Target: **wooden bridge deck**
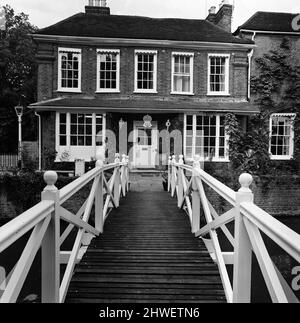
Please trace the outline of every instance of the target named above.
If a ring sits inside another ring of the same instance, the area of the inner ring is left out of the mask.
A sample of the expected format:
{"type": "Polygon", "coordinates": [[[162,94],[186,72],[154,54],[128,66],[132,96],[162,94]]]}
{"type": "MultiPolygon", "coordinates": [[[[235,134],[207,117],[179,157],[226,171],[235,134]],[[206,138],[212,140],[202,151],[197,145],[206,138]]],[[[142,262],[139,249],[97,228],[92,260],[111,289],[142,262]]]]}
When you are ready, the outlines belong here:
{"type": "Polygon", "coordinates": [[[140,192],[131,192],[121,201],[120,208],[111,213],[105,225],[104,234],[98,238],[94,239],[82,261],[76,268],[68,293],[66,302],[73,303],[190,303],[226,302],[225,296],[217,266],[212,261],[202,241],[195,238],[191,233],[188,217],[185,213],[177,208],[176,203],[165,191],[142,191],[140,192]]]}

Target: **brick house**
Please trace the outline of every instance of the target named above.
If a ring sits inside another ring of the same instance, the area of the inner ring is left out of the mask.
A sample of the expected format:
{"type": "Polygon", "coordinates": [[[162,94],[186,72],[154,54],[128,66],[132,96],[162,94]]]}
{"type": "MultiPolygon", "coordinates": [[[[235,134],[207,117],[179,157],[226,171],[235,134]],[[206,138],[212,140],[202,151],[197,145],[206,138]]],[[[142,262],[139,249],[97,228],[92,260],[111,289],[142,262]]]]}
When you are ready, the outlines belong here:
{"type": "MultiPolygon", "coordinates": [[[[257,59],[273,50],[275,51],[280,49],[283,40],[288,40],[291,47],[289,51],[289,63],[293,66],[300,66],[300,37],[299,24],[300,18],[299,14],[268,12],[256,12],[250,19],[237,29],[234,35],[238,36],[244,39],[250,39],[255,41],[256,46],[253,50],[253,62],[257,59]]],[[[269,127],[271,139],[270,142],[270,151],[271,159],[284,161],[292,159],[294,154],[294,136],[293,121],[296,114],[284,109],[278,113],[273,113],[270,117],[269,127]]],[[[258,72],[255,63],[252,63],[251,74],[255,76],[258,72]]],[[[253,103],[256,97],[252,95],[251,102],[253,103]]]]}
{"type": "Polygon", "coordinates": [[[254,41],[233,36],[231,32],[231,25],[233,6],[224,0],[218,12],[212,7],[206,20],[169,19],[157,19],[144,17],[112,15],[105,1],[95,1],[91,0],[85,11],[37,32],[33,37],[38,46],[38,102],[31,106],[41,117],[41,147],[57,151],[57,162],[81,159],[88,161],[94,158],[99,147],[106,147],[108,151],[108,159],[112,159],[116,150],[129,155],[133,168],[153,168],[167,163],[167,159],[170,154],[183,154],[187,160],[199,153],[202,158],[218,163],[229,162],[228,151],[228,139],[225,132],[224,122],[226,113],[234,112],[245,125],[249,115],[257,113],[258,109],[249,103],[249,56],[254,46],[254,41]]]}

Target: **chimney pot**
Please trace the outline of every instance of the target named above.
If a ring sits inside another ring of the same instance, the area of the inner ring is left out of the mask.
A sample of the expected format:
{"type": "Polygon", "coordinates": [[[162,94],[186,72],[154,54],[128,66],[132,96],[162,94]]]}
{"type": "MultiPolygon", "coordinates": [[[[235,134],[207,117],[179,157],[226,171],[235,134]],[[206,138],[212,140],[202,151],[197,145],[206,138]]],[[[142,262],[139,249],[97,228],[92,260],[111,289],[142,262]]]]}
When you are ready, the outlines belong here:
{"type": "Polygon", "coordinates": [[[213,6],[209,9],[209,14],[216,14],[216,8],[217,7],[213,6]]]}
{"type": "Polygon", "coordinates": [[[106,15],[110,15],[110,9],[111,8],[107,7],[107,1],[105,0],[89,0],[88,2],[88,6],[85,7],[86,13],[89,14],[93,14],[106,15]]]}

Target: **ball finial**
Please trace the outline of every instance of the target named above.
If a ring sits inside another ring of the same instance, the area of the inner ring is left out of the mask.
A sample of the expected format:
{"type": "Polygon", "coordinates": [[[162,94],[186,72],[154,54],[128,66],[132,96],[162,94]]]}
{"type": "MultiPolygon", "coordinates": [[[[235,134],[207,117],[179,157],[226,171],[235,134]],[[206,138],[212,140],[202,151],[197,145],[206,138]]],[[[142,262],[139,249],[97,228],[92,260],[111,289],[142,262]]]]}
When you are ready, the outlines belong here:
{"type": "Polygon", "coordinates": [[[100,148],[97,152],[96,157],[97,162],[96,163],[96,167],[103,167],[105,159],[105,153],[104,148],[100,148]]]}
{"type": "Polygon", "coordinates": [[[184,157],[185,156],[181,155],[179,157],[179,164],[183,165],[184,163],[184,157]]]}
{"type": "Polygon", "coordinates": [[[239,192],[252,192],[250,188],[250,186],[253,182],[253,176],[247,173],[243,173],[239,178],[239,182],[241,186],[239,192]]]}
{"type": "Polygon", "coordinates": [[[58,179],[58,176],[56,172],[54,171],[46,171],[44,175],[44,180],[47,185],[44,191],[57,191],[57,187],[55,185],[58,179]]]}
{"type": "Polygon", "coordinates": [[[193,167],[198,170],[202,169],[201,168],[200,161],[201,159],[199,155],[195,155],[194,158],[193,167]]]}
{"type": "Polygon", "coordinates": [[[121,154],[117,153],[115,155],[115,163],[120,163],[120,155],[121,154]]]}

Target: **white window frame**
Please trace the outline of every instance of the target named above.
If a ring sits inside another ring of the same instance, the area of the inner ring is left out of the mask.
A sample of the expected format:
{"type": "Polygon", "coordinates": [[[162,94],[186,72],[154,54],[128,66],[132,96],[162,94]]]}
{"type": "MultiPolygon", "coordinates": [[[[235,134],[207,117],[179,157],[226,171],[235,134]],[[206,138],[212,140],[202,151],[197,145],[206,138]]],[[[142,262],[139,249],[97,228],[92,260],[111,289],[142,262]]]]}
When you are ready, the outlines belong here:
{"type": "Polygon", "coordinates": [[[59,47],[58,50],[58,91],[61,92],[70,92],[79,93],[81,92],[82,76],[82,51],[81,49],[69,48],[65,48],[59,47]],[[78,86],[79,87],[75,88],[62,87],[62,56],[63,52],[68,52],[76,54],[78,54],[78,63],[79,67],[78,76],[78,86]]]}
{"type": "MultiPolygon", "coordinates": [[[[185,114],[184,117],[184,154],[186,158],[187,161],[193,161],[196,154],[196,135],[197,117],[200,116],[206,116],[202,114],[185,114]],[[193,116],[193,127],[192,148],[192,157],[187,157],[187,147],[186,143],[187,135],[187,116],[193,116]]],[[[230,162],[229,155],[229,135],[228,135],[225,130],[225,157],[219,157],[220,139],[220,117],[224,117],[224,115],[218,114],[216,114],[216,155],[211,160],[209,157],[205,158],[201,158],[201,161],[207,161],[218,162],[222,162],[226,163],[230,162]]]]}
{"type": "Polygon", "coordinates": [[[120,91],[120,50],[114,49],[97,49],[97,88],[96,93],[119,93],[120,91]],[[100,55],[104,53],[112,54],[116,54],[117,58],[116,59],[117,66],[116,77],[116,89],[101,89],[100,86],[100,55]]]}
{"type": "Polygon", "coordinates": [[[230,96],[229,88],[230,78],[230,61],[231,55],[229,54],[225,54],[212,53],[208,54],[208,66],[207,93],[208,96],[230,96]],[[211,73],[211,58],[213,58],[214,57],[222,57],[226,58],[225,69],[226,74],[225,81],[225,91],[211,91],[211,85],[210,81],[211,73]]]}
{"type": "Polygon", "coordinates": [[[194,95],[194,53],[188,52],[172,52],[172,58],[171,85],[171,94],[180,95],[194,95]],[[174,84],[175,64],[175,56],[185,56],[190,58],[190,91],[186,92],[175,91],[174,88],[175,84],[174,84]]]}
{"type": "Polygon", "coordinates": [[[292,122],[295,119],[296,115],[295,113],[275,113],[270,116],[269,127],[270,131],[270,135],[269,150],[271,160],[290,160],[293,158],[294,154],[294,127],[292,126],[291,128],[290,145],[289,144],[290,150],[289,155],[272,155],[272,146],[271,148],[272,141],[271,143],[272,138],[272,134],[273,118],[280,117],[290,118],[292,122]]]}
{"type": "Polygon", "coordinates": [[[137,93],[157,93],[157,69],[158,51],[156,50],[135,50],[135,62],[134,81],[134,92],[137,93]],[[138,71],[138,55],[141,54],[150,54],[154,55],[154,62],[153,81],[153,89],[138,89],[138,77],[137,79],[138,71]]]}
{"type": "Polygon", "coordinates": [[[70,156],[70,162],[74,162],[76,158],[84,159],[87,161],[91,161],[91,157],[96,157],[97,152],[100,147],[96,145],[96,115],[102,115],[102,139],[103,145],[105,145],[106,131],[106,114],[96,113],[91,113],[79,111],[73,111],[69,112],[56,112],[56,123],[55,146],[58,153],[55,162],[61,162],[60,158],[62,150],[65,151],[71,152],[71,147],[79,150],[83,147],[83,150],[88,150],[90,154],[89,156],[70,156]],[[71,146],[71,114],[91,114],[93,119],[92,124],[92,146],[75,146],[71,146]],[[66,146],[60,146],[60,114],[66,114],[66,146]]]}

